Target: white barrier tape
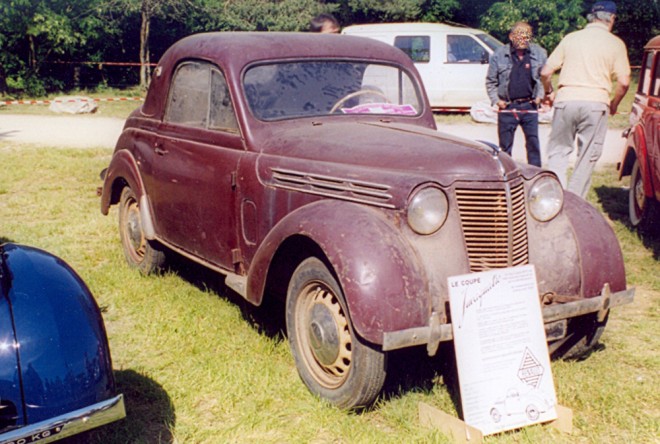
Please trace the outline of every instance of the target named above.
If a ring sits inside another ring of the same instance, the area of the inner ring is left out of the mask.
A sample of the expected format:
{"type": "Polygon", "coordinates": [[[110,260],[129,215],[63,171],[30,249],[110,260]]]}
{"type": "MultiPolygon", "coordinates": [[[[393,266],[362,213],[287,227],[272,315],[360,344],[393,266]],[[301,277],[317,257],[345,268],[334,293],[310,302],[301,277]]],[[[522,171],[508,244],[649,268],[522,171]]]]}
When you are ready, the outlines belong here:
{"type": "Polygon", "coordinates": [[[104,102],[127,101],[144,101],[144,98],[138,98],[124,97],[122,98],[108,98],[86,99],[79,99],[57,100],[22,100],[4,101],[0,101],[0,104],[9,105],[38,105],[43,104],[62,103],[85,102],[104,102]]]}

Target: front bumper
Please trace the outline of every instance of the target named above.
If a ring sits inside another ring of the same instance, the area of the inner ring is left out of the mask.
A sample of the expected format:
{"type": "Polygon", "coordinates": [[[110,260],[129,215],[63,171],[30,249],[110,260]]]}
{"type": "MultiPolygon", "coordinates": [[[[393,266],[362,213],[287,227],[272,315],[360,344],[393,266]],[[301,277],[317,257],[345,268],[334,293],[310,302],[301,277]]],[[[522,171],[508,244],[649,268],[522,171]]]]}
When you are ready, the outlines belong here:
{"type": "MultiPolygon", "coordinates": [[[[591,313],[597,313],[599,321],[604,320],[610,308],[631,303],[634,298],[635,289],[631,288],[618,292],[612,293],[607,283],[599,296],[575,301],[543,306],[542,311],[547,340],[551,341],[562,339],[566,333],[565,323],[568,319],[591,313]]],[[[440,323],[438,313],[432,313],[428,326],[384,333],[383,344],[383,350],[386,351],[426,344],[430,356],[435,355],[440,342],[449,341],[453,339],[452,327],[451,323],[440,323]]]]}
{"type": "Polygon", "coordinates": [[[126,417],[123,395],[120,394],[114,398],[44,421],[0,434],[0,444],[11,443],[48,443],[86,431],[126,417]]]}

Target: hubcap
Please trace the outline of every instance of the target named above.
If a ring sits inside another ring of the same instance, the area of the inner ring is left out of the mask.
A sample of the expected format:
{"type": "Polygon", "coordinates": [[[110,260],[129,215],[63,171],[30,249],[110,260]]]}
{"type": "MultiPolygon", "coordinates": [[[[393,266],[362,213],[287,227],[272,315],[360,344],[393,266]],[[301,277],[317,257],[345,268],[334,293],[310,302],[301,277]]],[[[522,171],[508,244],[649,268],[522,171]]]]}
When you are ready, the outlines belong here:
{"type": "Polygon", "coordinates": [[[332,314],[327,307],[321,304],[315,304],[312,309],[310,320],[309,329],[310,345],[315,356],[322,365],[330,365],[335,361],[339,353],[339,341],[337,327],[332,314]]]}
{"type": "Polygon", "coordinates": [[[637,179],[634,185],[634,196],[637,208],[638,208],[640,213],[641,213],[644,207],[645,202],[645,198],[643,186],[643,183],[641,179],[641,174],[638,181],[637,179]]]}
{"type": "Polygon", "coordinates": [[[133,201],[127,205],[126,218],[125,222],[126,224],[126,232],[128,241],[136,256],[140,258],[144,256],[146,242],[143,236],[141,226],[141,222],[138,205],[133,201]]]}

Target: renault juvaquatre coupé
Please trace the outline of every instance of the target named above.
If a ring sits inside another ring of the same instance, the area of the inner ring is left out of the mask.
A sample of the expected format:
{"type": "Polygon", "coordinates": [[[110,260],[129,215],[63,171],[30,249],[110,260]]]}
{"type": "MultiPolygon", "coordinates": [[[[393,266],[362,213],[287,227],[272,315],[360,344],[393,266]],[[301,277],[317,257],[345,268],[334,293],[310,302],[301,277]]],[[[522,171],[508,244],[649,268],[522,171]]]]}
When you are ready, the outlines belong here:
{"type": "Polygon", "coordinates": [[[610,308],[633,300],[633,289],[627,289],[622,253],[613,231],[599,211],[574,194],[563,191],[553,172],[517,163],[493,145],[449,136],[438,130],[419,75],[409,57],[397,48],[363,37],[298,33],[212,33],[189,36],[173,45],[158,62],[144,104],[128,118],[109,165],[102,175],[101,210],[106,215],[117,204],[121,244],[129,264],[147,274],[161,267],[171,250],[225,275],[226,284],[254,305],[279,296],[285,306],[287,335],[300,377],[313,393],[345,409],[369,405],[381,391],[385,378],[388,351],[425,344],[430,355],[436,354],[440,342],[452,340],[447,280],[450,276],[527,264],[535,266],[549,349],[554,357],[576,357],[594,347],[606,324],[610,308]]]}

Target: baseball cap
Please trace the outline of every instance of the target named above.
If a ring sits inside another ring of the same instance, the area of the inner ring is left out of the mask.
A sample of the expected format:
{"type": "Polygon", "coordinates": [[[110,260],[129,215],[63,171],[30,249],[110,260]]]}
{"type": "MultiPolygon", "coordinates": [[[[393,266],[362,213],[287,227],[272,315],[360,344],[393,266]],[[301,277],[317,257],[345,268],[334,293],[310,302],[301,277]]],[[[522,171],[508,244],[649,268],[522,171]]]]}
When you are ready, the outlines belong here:
{"type": "Polygon", "coordinates": [[[594,13],[601,11],[606,12],[613,14],[616,14],[617,10],[616,4],[612,1],[597,1],[592,7],[591,12],[594,13]]]}

